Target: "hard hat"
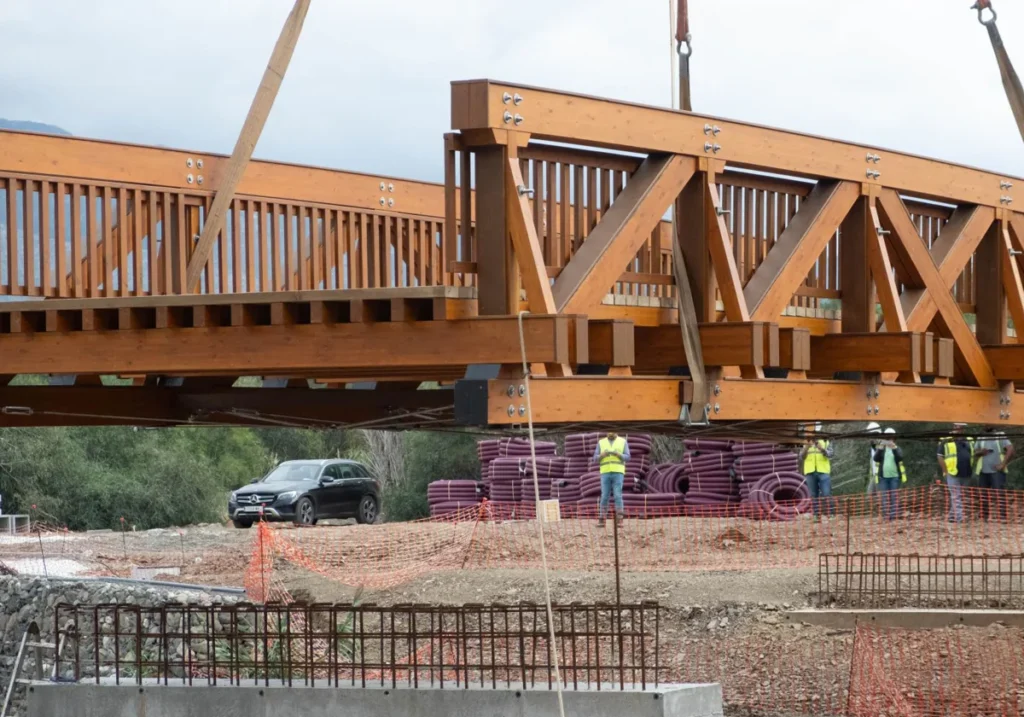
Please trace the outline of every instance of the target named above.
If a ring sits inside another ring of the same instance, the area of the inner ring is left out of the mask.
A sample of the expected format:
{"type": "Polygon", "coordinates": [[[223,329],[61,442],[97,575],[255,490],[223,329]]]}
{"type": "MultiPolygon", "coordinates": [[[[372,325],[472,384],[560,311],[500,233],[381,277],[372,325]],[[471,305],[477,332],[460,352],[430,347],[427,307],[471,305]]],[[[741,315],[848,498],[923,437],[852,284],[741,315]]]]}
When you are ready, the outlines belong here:
{"type": "Polygon", "coordinates": [[[895,434],[896,432],[894,428],[890,427],[884,430],[885,435],[886,434],[895,434]]]}
{"type": "Polygon", "coordinates": [[[877,422],[870,422],[867,426],[867,431],[872,433],[876,433],[880,431],[881,427],[877,422]]]}

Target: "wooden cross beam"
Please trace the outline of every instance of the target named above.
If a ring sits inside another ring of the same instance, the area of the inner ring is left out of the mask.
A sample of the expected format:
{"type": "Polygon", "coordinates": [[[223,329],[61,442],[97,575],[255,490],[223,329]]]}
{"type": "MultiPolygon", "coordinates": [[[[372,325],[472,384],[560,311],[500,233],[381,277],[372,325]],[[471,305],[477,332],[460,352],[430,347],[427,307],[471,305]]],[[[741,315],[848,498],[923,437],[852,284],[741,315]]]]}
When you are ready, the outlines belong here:
{"type": "Polygon", "coordinates": [[[803,281],[859,195],[860,187],[852,182],[837,182],[821,180],[801,204],[798,212],[747,283],[743,292],[753,320],[773,321],[783,312],[798,285],[803,281]]]}
{"type": "Polygon", "coordinates": [[[996,382],[979,344],[954,299],[925,243],[920,236],[903,202],[894,190],[883,189],[878,200],[880,219],[890,227],[893,248],[901,255],[913,281],[927,290],[935,302],[941,325],[954,341],[957,351],[957,362],[972,382],[983,387],[994,387],[996,382]]]}
{"type": "Polygon", "coordinates": [[[559,313],[584,314],[601,301],[660,221],[666,210],[696,170],[695,158],[673,155],[649,156],[634,174],[623,190],[558,276],[552,290],[554,301],[559,313]]]}

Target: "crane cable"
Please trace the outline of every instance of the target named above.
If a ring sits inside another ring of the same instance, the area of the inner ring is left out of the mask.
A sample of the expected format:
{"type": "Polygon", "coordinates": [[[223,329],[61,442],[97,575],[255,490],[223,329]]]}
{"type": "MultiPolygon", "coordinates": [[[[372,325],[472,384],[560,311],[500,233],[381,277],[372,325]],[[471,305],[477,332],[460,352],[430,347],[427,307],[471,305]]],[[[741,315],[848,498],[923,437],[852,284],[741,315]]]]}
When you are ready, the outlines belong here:
{"type": "Polygon", "coordinates": [[[692,53],[692,39],[689,26],[688,11],[688,0],[678,0],[677,10],[675,14],[676,20],[676,29],[675,33],[676,49],[679,56],[679,108],[686,111],[692,111],[690,88],[690,57],[692,53]]]}
{"type": "Polygon", "coordinates": [[[977,10],[978,20],[987,30],[999,67],[1003,85],[1020,133],[1024,140],[1024,89],[1009,57],[996,24],[997,14],[990,0],[977,0],[971,9],[977,10]],[[985,10],[989,12],[987,16],[985,10]]]}

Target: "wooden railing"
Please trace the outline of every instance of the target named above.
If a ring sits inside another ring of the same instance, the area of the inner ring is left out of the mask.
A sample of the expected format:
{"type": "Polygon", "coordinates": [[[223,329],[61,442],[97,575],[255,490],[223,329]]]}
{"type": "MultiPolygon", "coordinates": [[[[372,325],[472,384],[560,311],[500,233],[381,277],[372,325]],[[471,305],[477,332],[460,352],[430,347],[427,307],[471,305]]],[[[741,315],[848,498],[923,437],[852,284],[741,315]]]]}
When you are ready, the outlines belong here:
{"type": "MultiPolygon", "coordinates": [[[[217,241],[199,289],[202,293],[230,293],[476,284],[475,193],[473,187],[475,153],[456,135],[447,135],[444,186],[256,162],[257,178],[233,201],[225,229],[217,241]],[[317,183],[301,186],[297,177],[314,174],[317,183]],[[316,188],[337,185],[337,197],[316,188]]],[[[143,172],[137,168],[162,167],[192,153],[2,132],[6,144],[0,160],[0,294],[39,297],[114,297],[181,293],[185,269],[213,193],[194,182],[169,180],[186,176],[185,170],[143,172]],[[99,148],[105,161],[83,165],[99,148]]],[[[522,174],[534,190],[531,206],[549,277],[556,277],[628,183],[643,156],[531,142],[519,152],[522,174]]],[[[719,177],[718,187],[740,279],[746,284],[781,235],[814,184],[806,180],[728,170],[719,177]]],[[[611,290],[618,296],[673,297],[670,224],[665,220],[651,234],[611,290]]],[[[837,232],[791,301],[794,306],[818,307],[823,299],[840,299],[840,236],[837,232]]],[[[931,246],[952,211],[950,205],[907,200],[922,238],[931,246]]],[[[973,258],[954,287],[954,295],[965,311],[973,311],[975,283],[973,258]]],[[[206,155],[207,172],[214,176],[219,158],[206,155]]]]}

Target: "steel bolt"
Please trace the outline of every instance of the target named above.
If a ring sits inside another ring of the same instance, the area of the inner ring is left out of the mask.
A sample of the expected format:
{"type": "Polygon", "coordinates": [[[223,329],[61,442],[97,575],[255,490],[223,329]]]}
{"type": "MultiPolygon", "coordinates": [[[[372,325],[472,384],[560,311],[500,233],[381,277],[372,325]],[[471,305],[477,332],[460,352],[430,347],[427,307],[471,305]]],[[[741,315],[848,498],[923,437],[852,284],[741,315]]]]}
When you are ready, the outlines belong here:
{"type": "Polygon", "coordinates": [[[502,100],[504,104],[508,104],[512,99],[512,95],[508,92],[504,92],[502,96],[502,100]]]}
{"type": "Polygon", "coordinates": [[[720,412],[720,404],[716,403],[714,405],[714,411],[716,414],[720,412]]]}
{"type": "Polygon", "coordinates": [[[395,202],[393,198],[388,198],[387,203],[389,207],[393,207],[395,202]]]}
{"type": "Polygon", "coordinates": [[[202,185],[204,181],[203,175],[198,175],[197,178],[197,183],[200,185],[202,185]]]}
{"type": "Polygon", "coordinates": [[[204,165],[204,161],[202,159],[198,159],[196,163],[197,168],[202,169],[204,165]]]}
{"type": "Polygon", "coordinates": [[[518,113],[514,115],[514,124],[518,126],[522,124],[524,120],[524,118],[518,113]]]}
{"type": "Polygon", "coordinates": [[[379,187],[380,191],[385,191],[386,187],[386,186],[385,182],[381,181],[379,184],[379,187]]]}
{"type": "Polygon", "coordinates": [[[194,178],[192,174],[190,173],[189,173],[186,178],[187,183],[191,184],[194,182],[194,178]]]}
{"type": "Polygon", "coordinates": [[[515,394],[515,390],[514,386],[510,385],[509,385],[506,392],[508,397],[512,398],[515,394]]]}
{"type": "Polygon", "coordinates": [[[381,206],[384,206],[386,203],[386,201],[384,197],[380,197],[379,202],[381,206]]]}
{"type": "Polygon", "coordinates": [[[504,123],[508,124],[508,123],[512,122],[513,117],[511,112],[506,110],[503,114],[503,119],[504,123]]]}
{"type": "Polygon", "coordinates": [[[389,192],[394,192],[394,185],[393,183],[389,183],[387,186],[388,193],[389,192]]]}
{"type": "Polygon", "coordinates": [[[193,166],[193,160],[191,157],[186,159],[186,167],[188,168],[192,168],[193,166]]]}
{"type": "Polygon", "coordinates": [[[711,142],[705,142],[704,146],[704,150],[705,152],[709,152],[711,151],[713,146],[711,142]]]}
{"type": "Polygon", "coordinates": [[[716,383],[713,389],[714,395],[719,395],[721,391],[720,385],[716,383]]]}
{"type": "Polygon", "coordinates": [[[521,104],[523,100],[523,98],[520,94],[516,93],[513,96],[513,104],[517,106],[521,104]]]}
{"type": "Polygon", "coordinates": [[[519,415],[521,416],[525,416],[526,414],[526,409],[525,405],[521,405],[519,409],[519,415]]]}
{"type": "Polygon", "coordinates": [[[519,389],[518,388],[520,397],[524,397],[526,394],[526,388],[525,384],[520,384],[519,389]]]}
{"type": "Polygon", "coordinates": [[[874,414],[877,415],[879,414],[879,407],[876,405],[874,408],[874,414]]]}
{"type": "Polygon", "coordinates": [[[515,415],[515,406],[513,405],[509,405],[507,411],[509,417],[514,417],[515,415]]]}

